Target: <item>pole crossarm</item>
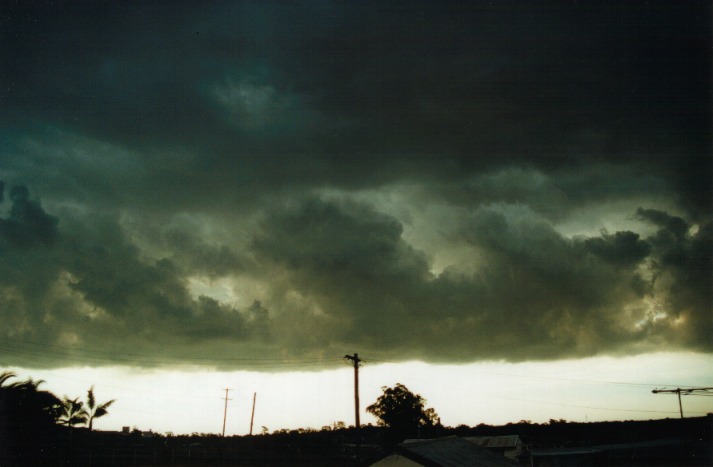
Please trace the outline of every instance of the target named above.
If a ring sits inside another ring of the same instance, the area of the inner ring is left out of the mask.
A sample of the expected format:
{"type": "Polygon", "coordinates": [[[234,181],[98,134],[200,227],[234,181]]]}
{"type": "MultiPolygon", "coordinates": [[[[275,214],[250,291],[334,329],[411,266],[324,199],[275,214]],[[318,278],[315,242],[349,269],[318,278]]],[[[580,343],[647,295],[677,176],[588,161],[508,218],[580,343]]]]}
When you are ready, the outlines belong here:
{"type": "Polygon", "coordinates": [[[693,395],[698,392],[713,392],[713,387],[700,387],[696,388],[692,387],[690,388],[686,388],[664,389],[655,389],[651,391],[655,394],[660,393],[673,393],[677,394],[679,393],[683,395],[693,395]]]}
{"type": "Polygon", "coordinates": [[[680,414],[681,418],[684,418],[681,399],[681,395],[698,395],[695,393],[710,393],[713,391],[713,387],[690,387],[686,388],[664,389],[655,389],[651,392],[655,394],[664,393],[677,394],[678,398],[680,414]]]}

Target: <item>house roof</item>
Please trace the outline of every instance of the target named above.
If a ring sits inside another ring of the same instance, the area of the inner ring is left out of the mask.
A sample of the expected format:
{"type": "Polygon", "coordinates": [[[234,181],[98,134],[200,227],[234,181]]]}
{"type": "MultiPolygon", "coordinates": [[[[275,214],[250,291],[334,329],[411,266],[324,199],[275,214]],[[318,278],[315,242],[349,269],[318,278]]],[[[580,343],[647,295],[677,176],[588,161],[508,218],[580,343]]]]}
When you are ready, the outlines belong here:
{"type": "Polygon", "coordinates": [[[518,435],[509,435],[507,436],[472,437],[465,437],[466,440],[485,448],[516,448],[520,442],[520,439],[518,435]]]}
{"type": "Polygon", "coordinates": [[[469,466],[482,467],[513,466],[518,464],[505,457],[491,452],[459,437],[454,436],[428,440],[406,442],[397,446],[397,453],[402,455],[424,466],[435,466],[448,467],[469,466]]]}
{"type": "Polygon", "coordinates": [[[537,449],[532,451],[532,457],[547,457],[566,456],[587,455],[596,454],[604,452],[610,452],[630,450],[636,450],[643,452],[648,449],[663,449],[667,448],[680,447],[686,444],[684,440],[677,438],[643,441],[632,443],[624,443],[578,447],[543,449],[537,449]]]}

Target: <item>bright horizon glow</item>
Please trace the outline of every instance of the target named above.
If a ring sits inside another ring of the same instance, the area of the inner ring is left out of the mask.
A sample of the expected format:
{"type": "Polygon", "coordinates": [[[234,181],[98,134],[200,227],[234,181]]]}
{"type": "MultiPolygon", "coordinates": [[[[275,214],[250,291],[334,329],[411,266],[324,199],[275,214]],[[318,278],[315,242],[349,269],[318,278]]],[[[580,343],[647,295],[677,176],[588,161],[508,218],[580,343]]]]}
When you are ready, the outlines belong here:
{"type": "MultiPolygon", "coordinates": [[[[693,353],[656,353],[624,357],[599,357],[551,362],[505,363],[501,362],[437,365],[418,362],[366,364],[360,369],[360,411],[362,424],[376,424],[376,419],[364,410],[381,394],[381,387],[401,383],[427,400],[427,406],[435,409],[445,426],[489,424],[501,425],[522,420],[543,423],[551,419],[564,419],[571,421],[642,420],[679,417],[677,397],[671,395],[650,393],[656,387],[713,386],[713,356],[693,353]]],[[[280,429],[319,428],[342,420],[347,425],[354,425],[353,369],[345,362],[344,367],[319,371],[266,372],[244,371],[213,371],[209,369],[137,369],[128,367],[41,369],[12,367],[20,379],[32,378],[46,381],[41,387],[58,395],[84,398],[89,387],[94,385],[98,401],[117,399],[106,417],[94,422],[98,430],[120,430],[124,425],[146,431],[178,434],[207,433],[220,434],[222,429],[225,389],[230,387],[226,435],[248,435],[253,394],[258,393],[253,433],[259,435],[264,425],[270,433],[280,429]]],[[[684,416],[700,416],[713,411],[713,400],[705,397],[683,397],[684,416]]]]}

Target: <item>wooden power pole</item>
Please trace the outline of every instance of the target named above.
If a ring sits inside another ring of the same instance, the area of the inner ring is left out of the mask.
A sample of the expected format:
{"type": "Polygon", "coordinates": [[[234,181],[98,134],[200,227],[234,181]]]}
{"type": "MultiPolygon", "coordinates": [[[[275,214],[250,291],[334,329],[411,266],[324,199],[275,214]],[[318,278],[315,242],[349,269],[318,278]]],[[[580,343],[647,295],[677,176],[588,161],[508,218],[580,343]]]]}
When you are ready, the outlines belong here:
{"type": "Polygon", "coordinates": [[[356,458],[360,459],[360,449],[361,445],[360,428],[359,391],[359,368],[361,360],[356,352],[353,356],[347,355],[344,358],[352,361],[354,369],[354,389],[355,411],[356,448],[356,458]]]}
{"type": "Polygon", "coordinates": [[[353,356],[345,355],[345,359],[352,360],[354,369],[354,388],[355,410],[355,426],[358,430],[360,426],[359,399],[359,368],[361,360],[356,352],[353,356]]]}
{"type": "Polygon", "coordinates": [[[256,391],[254,394],[252,407],[252,411],[250,425],[250,430],[249,434],[252,436],[253,429],[253,425],[255,412],[256,396],[256,391]]]}
{"type": "Polygon", "coordinates": [[[227,415],[227,411],[228,401],[232,399],[228,399],[228,394],[230,390],[231,389],[227,388],[225,390],[225,397],[224,416],[222,434],[223,438],[225,436],[225,432],[227,415]]]}

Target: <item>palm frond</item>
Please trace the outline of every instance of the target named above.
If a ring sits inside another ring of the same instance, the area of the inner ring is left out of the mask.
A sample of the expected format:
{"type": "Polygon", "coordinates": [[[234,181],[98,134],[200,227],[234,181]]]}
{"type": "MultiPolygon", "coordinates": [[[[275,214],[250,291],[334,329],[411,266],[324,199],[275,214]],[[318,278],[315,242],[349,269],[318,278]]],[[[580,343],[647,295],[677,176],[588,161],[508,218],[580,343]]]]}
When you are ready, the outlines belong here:
{"type": "Polygon", "coordinates": [[[106,402],[98,407],[96,411],[101,410],[106,411],[116,400],[111,400],[107,402],[106,402]]]}
{"type": "Polygon", "coordinates": [[[94,419],[102,417],[108,414],[108,409],[116,400],[111,400],[103,403],[97,406],[97,405],[93,390],[95,387],[91,386],[87,393],[87,406],[88,410],[86,423],[91,432],[93,428],[93,423],[94,419]]]}
{"type": "Polygon", "coordinates": [[[95,400],[93,391],[94,387],[93,385],[88,391],[87,396],[87,405],[91,412],[92,411],[93,411],[95,407],[95,400]]]}
{"type": "Polygon", "coordinates": [[[2,387],[5,382],[17,376],[15,372],[9,371],[5,371],[1,373],[0,374],[0,387],[2,387]]]}
{"type": "Polygon", "coordinates": [[[84,407],[84,403],[78,400],[78,398],[70,399],[65,396],[65,398],[62,402],[62,411],[60,416],[58,419],[59,423],[69,426],[73,426],[79,424],[86,423],[88,419],[89,414],[84,407]]]}

